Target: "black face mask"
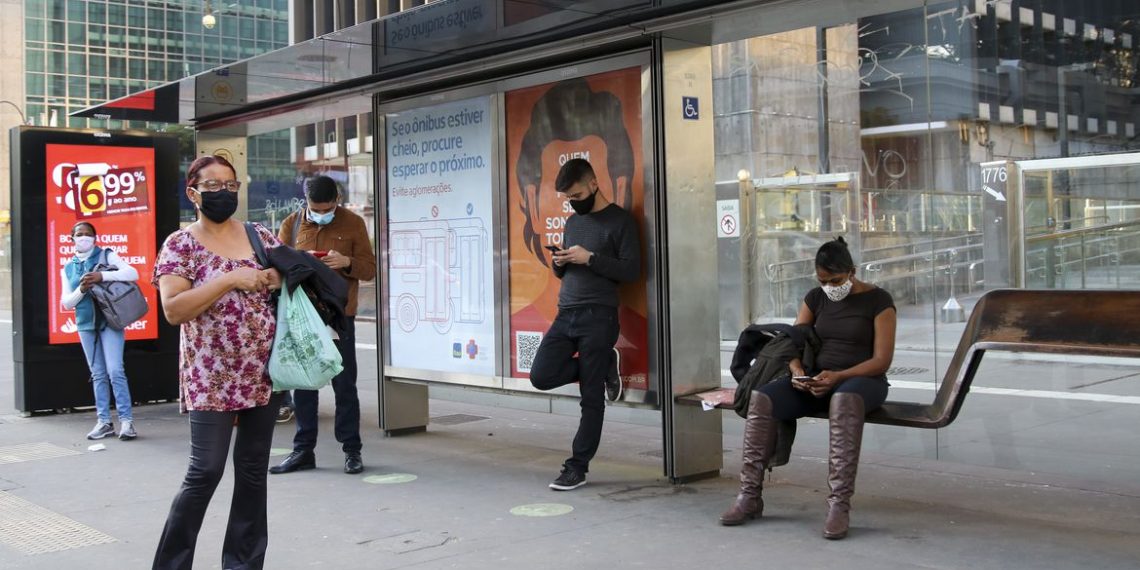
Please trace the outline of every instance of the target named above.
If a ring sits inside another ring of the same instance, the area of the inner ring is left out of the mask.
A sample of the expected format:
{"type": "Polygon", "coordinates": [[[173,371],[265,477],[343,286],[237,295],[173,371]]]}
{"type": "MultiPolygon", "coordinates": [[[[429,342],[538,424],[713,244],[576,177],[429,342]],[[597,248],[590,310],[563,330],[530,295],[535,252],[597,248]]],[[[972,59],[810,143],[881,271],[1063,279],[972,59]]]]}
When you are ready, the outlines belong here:
{"type": "Polygon", "coordinates": [[[224,190],[210,192],[198,192],[201,200],[200,210],[205,217],[215,223],[222,223],[229,219],[236,211],[238,204],[238,198],[237,193],[224,190]]]}
{"type": "Polygon", "coordinates": [[[597,190],[587,197],[580,200],[569,200],[569,203],[574,210],[579,215],[584,215],[590,213],[594,207],[597,190]]]}

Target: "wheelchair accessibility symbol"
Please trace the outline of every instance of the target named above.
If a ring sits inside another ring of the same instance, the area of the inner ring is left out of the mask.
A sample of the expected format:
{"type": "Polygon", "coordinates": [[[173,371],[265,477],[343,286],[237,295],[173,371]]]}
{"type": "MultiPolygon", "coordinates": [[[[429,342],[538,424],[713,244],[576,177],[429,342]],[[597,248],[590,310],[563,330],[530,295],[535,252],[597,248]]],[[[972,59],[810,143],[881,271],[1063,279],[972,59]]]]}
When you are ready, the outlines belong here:
{"type": "Polygon", "coordinates": [[[683,119],[688,120],[699,120],[699,99],[696,97],[683,97],[682,98],[683,107],[682,109],[683,119]]]}

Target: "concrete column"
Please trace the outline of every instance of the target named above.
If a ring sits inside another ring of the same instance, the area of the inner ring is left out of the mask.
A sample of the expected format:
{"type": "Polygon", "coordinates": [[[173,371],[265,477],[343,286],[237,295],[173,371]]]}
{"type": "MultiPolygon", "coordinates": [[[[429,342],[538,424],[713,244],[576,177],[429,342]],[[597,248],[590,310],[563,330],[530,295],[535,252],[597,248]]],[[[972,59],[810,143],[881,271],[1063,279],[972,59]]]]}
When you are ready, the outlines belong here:
{"type": "Polygon", "coordinates": [[[0,34],[6,41],[0,43],[0,99],[6,102],[0,104],[0,249],[6,257],[0,258],[0,309],[11,309],[11,295],[7,293],[11,290],[10,251],[10,194],[11,160],[8,130],[26,123],[24,36],[24,0],[0,0],[0,8],[7,17],[0,20],[0,34]]]}
{"type": "Polygon", "coordinates": [[[662,249],[667,257],[665,279],[667,295],[663,301],[667,323],[663,394],[666,429],[666,472],[673,481],[681,481],[717,475],[722,465],[720,412],[674,404],[675,396],[720,387],[719,315],[719,295],[717,257],[708,253],[717,249],[712,68],[711,47],[664,40],[662,56],[665,162],[664,198],[665,226],[662,249]]]}
{"type": "Polygon", "coordinates": [[[0,215],[0,233],[6,234],[8,230],[10,202],[10,155],[8,129],[25,124],[25,78],[24,41],[24,0],[0,0],[0,10],[9,16],[0,20],[0,35],[6,39],[0,45],[0,99],[6,103],[0,103],[0,151],[0,215]]]}

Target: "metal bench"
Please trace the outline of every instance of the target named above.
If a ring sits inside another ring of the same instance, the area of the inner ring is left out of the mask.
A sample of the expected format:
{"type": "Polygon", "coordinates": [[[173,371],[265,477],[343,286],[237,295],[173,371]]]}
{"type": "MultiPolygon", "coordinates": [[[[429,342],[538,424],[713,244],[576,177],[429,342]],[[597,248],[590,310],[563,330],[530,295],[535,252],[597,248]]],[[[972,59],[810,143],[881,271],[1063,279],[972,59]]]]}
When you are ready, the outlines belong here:
{"type": "MultiPolygon", "coordinates": [[[[993,290],[981,297],[975,306],[933,402],[928,404],[889,401],[866,418],[869,423],[932,429],[948,426],[957,417],[984,354],[989,350],[1016,352],[1093,355],[1140,358],[1140,291],[993,290]]],[[[678,403],[701,405],[702,401],[713,402],[717,408],[732,409],[734,388],[721,388],[678,396],[678,403]]]]}

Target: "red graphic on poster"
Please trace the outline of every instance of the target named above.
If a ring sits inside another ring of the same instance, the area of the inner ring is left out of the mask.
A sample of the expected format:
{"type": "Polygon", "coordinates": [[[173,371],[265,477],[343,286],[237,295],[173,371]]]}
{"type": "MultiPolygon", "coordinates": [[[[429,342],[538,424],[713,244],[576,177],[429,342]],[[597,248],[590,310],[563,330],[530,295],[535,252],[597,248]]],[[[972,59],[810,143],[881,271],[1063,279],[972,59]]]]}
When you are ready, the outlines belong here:
{"type": "Polygon", "coordinates": [[[72,259],[74,252],[70,236],[72,227],[79,221],[89,221],[96,229],[98,247],[113,250],[125,262],[133,266],[139,273],[139,285],[149,305],[149,313],[126,329],[126,340],[154,339],[158,336],[156,291],[151,284],[153,261],[157,249],[155,236],[154,189],[150,183],[155,173],[154,148],[50,144],[46,148],[47,235],[48,245],[47,270],[49,294],[49,344],[79,343],[74,312],[61,308],[60,299],[64,285],[61,281],[61,269],[72,259]]]}
{"type": "MultiPolygon", "coordinates": [[[[573,158],[587,158],[596,172],[601,193],[610,201],[630,211],[639,224],[643,224],[645,198],[642,144],[642,72],[637,67],[506,92],[506,110],[509,192],[510,326],[511,376],[527,379],[538,343],[555,318],[561,281],[552,273],[547,245],[560,245],[565,221],[573,212],[567,201],[554,190],[554,180],[562,164],[573,158]]],[[[621,286],[620,331],[617,347],[621,354],[621,372],[628,388],[648,390],[648,343],[646,282],[644,272],[640,281],[621,286]]],[[[643,261],[646,235],[642,226],[643,261]]]]}
{"type": "Polygon", "coordinates": [[[150,210],[146,171],[143,167],[121,168],[111,168],[106,165],[84,165],[88,171],[85,175],[77,166],[64,166],[61,170],[61,180],[74,182],[75,201],[78,205],[77,212],[80,219],[86,219],[138,212],[146,212],[150,210]]]}

